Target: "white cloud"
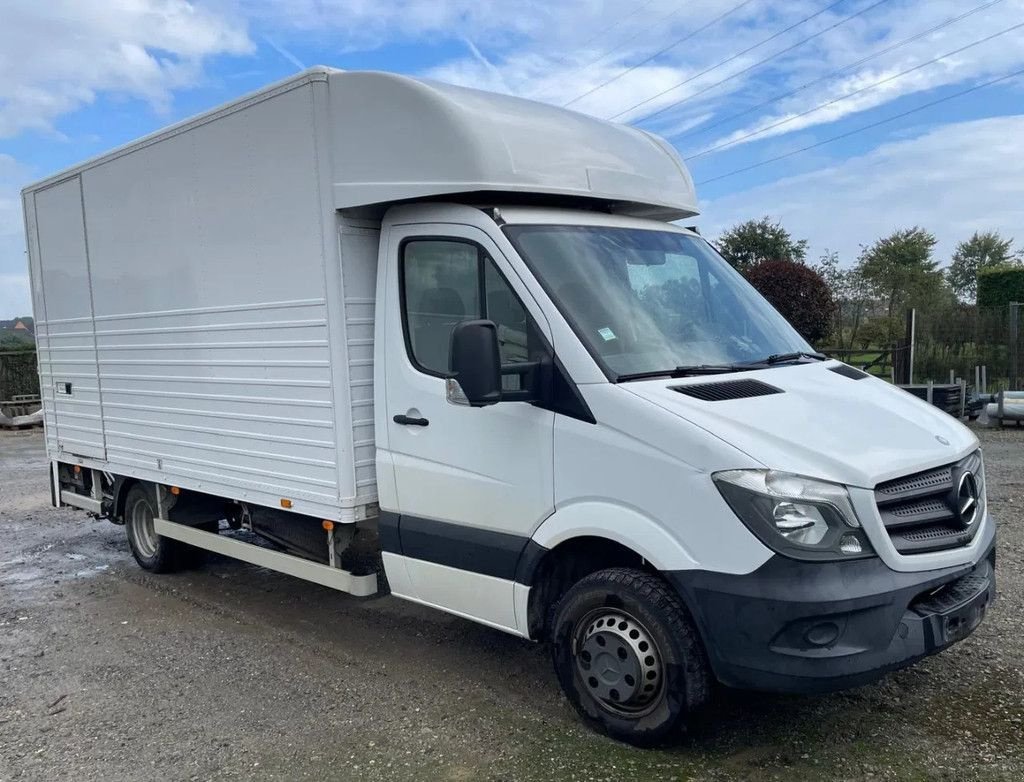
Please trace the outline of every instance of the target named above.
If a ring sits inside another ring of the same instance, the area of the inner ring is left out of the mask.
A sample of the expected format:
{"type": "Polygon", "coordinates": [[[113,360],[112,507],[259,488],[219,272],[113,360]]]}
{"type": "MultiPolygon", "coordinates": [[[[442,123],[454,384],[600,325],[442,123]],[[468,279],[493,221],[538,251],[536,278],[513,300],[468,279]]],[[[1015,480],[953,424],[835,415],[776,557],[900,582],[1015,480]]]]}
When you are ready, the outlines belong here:
{"type": "Polygon", "coordinates": [[[9,155],[0,152],[0,319],[31,312],[24,238],[22,210],[17,183],[27,178],[28,174],[24,167],[9,155]]]}
{"type": "MultiPolygon", "coordinates": [[[[504,39],[520,36],[533,37],[545,29],[551,29],[551,20],[561,17],[560,3],[549,3],[544,0],[519,0],[513,4],[480,0],[299,0],[236,0],[240,11],[258,23],[276,31],[283,37],[288,34],[330,43],[341,52],[369,50],[388,43],[431,38],[449,40],[460,35],[475,39],[481,35],[500,36],[504,39]]],[[[589,6],[605,6],[605,11],[616,4],[576,0],[565,4],[578,13],[589,6]]]]}
{"type": "Polygon", "coordinates": [[[968,237],[976,230],[998,230],[1006,237],[1017,236],[1017,247],[1024,245],[1024,156],[1020,156],[1019,139],[1024,137],[1024,114],[952,124],[884,145],[864,155],[830,165],[812,173],[781,179],[776,182],[703,203],[702,231],[713,238],[734,223],[768,214],[780,220],[794,236],[810,240],[812,257],[828,248],[837,250],[846,265],[856,260],[860,247],[896,229],[919,225],[935,233],[939,240],[936,257],[945,263],[957,242],[968,237]]]}
{"type": "Polygon", "coordinates": [[[192,86],[200,77],[204,58],[220,54],[244,54],[253,50],[244,24],[237,16],[180,0],[5,0],[0,25],[0,138],[28,130],[52,132],[56,118],[92,102],[98,92],[108,92],[146,100],[159,109],[167,106],[174,90],[192,86]]]}
{"type": "MultiPolygon", "coordinates": [[[[755,121],[703,146],[712,147],[735,142],[746,142],[799,131],[880,106],[903,96],[945,86],[997,76],[1020,68],[1024,61],[1024,29],[1003,33],[1009,27],[1019,25],[1024,15],[1024,0],[1005,0],[990,9],[915,41],[861,67],[821,81],[813,87],[781,101],[767,113],[755,121]],[[922,64],[998,34],[998,36],[930,65],[918,68],[922,64]]],[[[876,26],[857,37],[842,36],[837,50],[831,50],[820,70],[823,75],[886,48],[969,10],[959,3],[931,2],[920,5],[920,13],[881,16],[876,26]]]]}
{"type": "MultiPolygon", "coordinates": [[[[697,73],[766,37],[771,31],[788,26],[814,10],[811,0],[793,0],[781,7],[766,0],[751,3],[706,32],[687,39],[688,34],[738,5],[734,0],[693,0],[681,10],[678,3],[662,2],[633,6],[635,14],[620,4],[577,1],[545,4],[543,13],[525,12],[510,41],[508,33],[482,33],[474,40],[487,55],[491,68],[470,57],[455,59],[430,70],[427,75],[461,84],[494,89],[503,83],[519,94],[606,118],[692,77],[697,88],[721,76],[716,71],[699,77],[697,73]],[[663,49],[664,53],[639,67],[637,65],[663,49]]],[[[685,93],[671,91],[645,105],[643,114],[659,110],[685,93]]],[[[507,16],[499,12],[491,19],[497,27],[506,23],[507,16]]],[[[677,114],[670,121],[675,126],[686,120],[677,114]]],[[[487,17],[475,20],[482,25],[487,17]]]]}
{"type": "MultiPolygon", "coordinates": [[[[399,42],[420,41],[430,43],[470,40],[475,49],[428,69],[425,75],[469,86],[511,92],[561,105],[608,80],[615,79],[571,106],[575,109],[606,118],[644,98],[667,88],[821,8],[817,0],[790,0],[783,5],[771,0],[754,0],[720,23],[623,76],[624,71],[738,5],[737,0],[691,0],[683,6],[676,0],[657,0],[648,3],[607,0],[519,0],[514,3],[483,0],[396,0],[384,3],[373,0],[294,0],[286,4],[271,0],[238,0],[242,9],[256,23],[273,27],[282,37],[289,34],[328,42],[339,52],[351,52],[399,42]]],[[[685,93],[671,93],[648,104],[646,111],[657,110],[685,93]]],[[[721,75],[716,72],[692,82],[698,87],[721,75]]],[[[741,58],[731,65],[737,67],[746,60],[741,58]]]]}

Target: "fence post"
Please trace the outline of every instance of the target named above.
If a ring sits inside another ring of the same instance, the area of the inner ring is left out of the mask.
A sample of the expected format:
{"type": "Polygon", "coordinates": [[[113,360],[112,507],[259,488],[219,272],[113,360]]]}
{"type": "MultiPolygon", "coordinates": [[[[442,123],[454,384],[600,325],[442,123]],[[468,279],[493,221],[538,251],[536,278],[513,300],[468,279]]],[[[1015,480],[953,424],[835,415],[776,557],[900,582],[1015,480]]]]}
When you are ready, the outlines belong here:
{"type": "Polygon", "coordinates": [[[897,382],[903,384],[912,384],[914,375],[914,363],[916,328],[916,309],[908,309],[906,313],[905,324],[905,337],[904,341],[905,349],[905,357],[901,364],[901,370],[898,374],[897,382]]]}
{"type": "Polygon", "coordinates": [[[1009,388],[1012,390],[1020,388],[1019,377],[1019,359],[1020,355],[1019,336],[1019,320],[1021,303],[1012,301],[1009,305],[1009,388]]]}

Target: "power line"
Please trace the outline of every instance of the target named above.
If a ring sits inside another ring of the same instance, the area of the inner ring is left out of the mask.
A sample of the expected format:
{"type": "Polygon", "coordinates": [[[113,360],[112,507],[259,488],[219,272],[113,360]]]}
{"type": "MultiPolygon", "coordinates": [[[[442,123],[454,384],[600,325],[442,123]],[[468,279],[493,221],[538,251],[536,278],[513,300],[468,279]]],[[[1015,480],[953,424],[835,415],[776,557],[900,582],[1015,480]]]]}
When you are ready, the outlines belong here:
{"type": "Polygon", "coordinates": [[[696,35],[706,30],[720,21],[750,4],[754,0],[744,0],[744,1],[716,17],[701,27],[691,31],[668,46],[656,52],[640,62],[621,71],[614,76],[581,94],[564,104],[563,108],[573,104],[619,79],[696,35]]]}
{"type": "MultiPolygon", "coordinates": [[[[655,25],[651,24],[643,27],[631,36],[625,40],[605,51],[596,58],[572,70],[560,77],[562,81],[587,69],[608,57],[610,55],[620,50],[640,36],[650,27],[655,25]]],[[[659,18],[654,24],[659,24],[682,12],[685,8],[681,6],[659,18]]]]}
{"type": "Polygon", "coordinates": [[[800,113],[793,115],[729,141],[708,148],[685,158],[686,161],[694,160],[720,150],[734,146],[754,137],[813,113],[817,111],[896,80],[911,73],[1011,32],[1024,26],[1024,21],[1015,25],[934,58],[893,75],[833,99],[800,113]]]}
{"type": "MultiPolygon", "coordinates": [[[[763,65],[768,62],[801,46],[814,39],[870,11],[890,0],[878,0],[872,4],[797,42],[719,81],[668,105],[642,119],[649,120],[695,97],[719,86],[763,65]]],[[[664,90],[620,112],[608,119],[613,120],[642,106],[692,81],[708,72],[705,71],[664,90]]],[[[741,52],[739,56],[747,52],[741,52]]]]}
{"type": "Polygon", "coordinates": [[[985,10],[1004,0],[991,0],[962,14],[948,19],[941,23],[881,49],[867,56],[839,68],[789,91],[772,97],[760,103],[719,120],[709,125],[702,125],[674,136],[676,140],[707,131],[794,95],[814,85],[844,73],[868,62],[952,25],[968,17],[985,10]]]}
{"type": "MultiPolygon", "coordinates": [[[[637,15],[641,11],[655,2],[655,0],[647,0],[636,5],[628,12],[624,15],[616,19],[614,23],[600,30],[578,46],[579,49],[584,49],[607,33],[618,28],[623,23],[637,15]]],[[[564,57],[558,61],[565,65],[570,65],[570,58],[564,57]]]]}
{"type": "Polygon", "coordinates": [[[798,149],[698,182],[696,185],[703,185],[759,168],[764,166],[857,134],[897,120],[948,101],[1008,80],[1024,74],[1024,68],[979,84],[895,115],[846,132],[798,149]]]}

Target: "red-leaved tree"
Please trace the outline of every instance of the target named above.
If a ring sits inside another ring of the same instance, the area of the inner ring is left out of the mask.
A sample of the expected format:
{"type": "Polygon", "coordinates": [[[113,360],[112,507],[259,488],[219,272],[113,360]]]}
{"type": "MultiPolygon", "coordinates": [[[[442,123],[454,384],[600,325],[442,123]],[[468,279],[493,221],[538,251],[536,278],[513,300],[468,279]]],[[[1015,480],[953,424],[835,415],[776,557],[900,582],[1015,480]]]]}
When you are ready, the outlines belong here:
{"type": "Polygon", "coordinates": [[[819,342],[829,335],[834,302],[829,287],[817,271],[799,262],[778,259],[762,261],[743,270],[744,276],[790,323],[803,337],[813,344],[819,342]]]}

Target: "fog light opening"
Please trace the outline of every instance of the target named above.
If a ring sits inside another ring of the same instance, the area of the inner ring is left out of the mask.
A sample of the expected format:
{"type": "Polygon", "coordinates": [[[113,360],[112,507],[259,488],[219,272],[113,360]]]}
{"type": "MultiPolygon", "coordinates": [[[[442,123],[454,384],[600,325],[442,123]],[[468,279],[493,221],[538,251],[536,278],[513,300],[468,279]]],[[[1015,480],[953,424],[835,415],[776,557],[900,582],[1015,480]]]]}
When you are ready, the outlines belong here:
{"type": "Polygon", "coordinates": [[[829,646],[835,643],[839,636],[840,630],[837,624],[829,621],[816,624],[811,627],[806,631],[804,636],[805,640],[810,646],[819,647],[829,646]]]}

